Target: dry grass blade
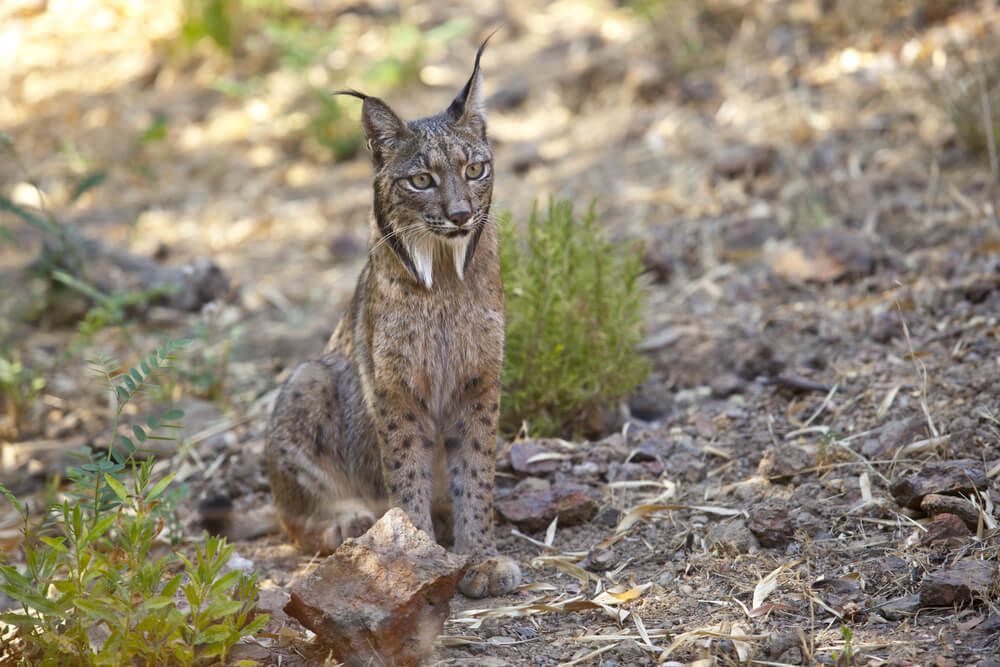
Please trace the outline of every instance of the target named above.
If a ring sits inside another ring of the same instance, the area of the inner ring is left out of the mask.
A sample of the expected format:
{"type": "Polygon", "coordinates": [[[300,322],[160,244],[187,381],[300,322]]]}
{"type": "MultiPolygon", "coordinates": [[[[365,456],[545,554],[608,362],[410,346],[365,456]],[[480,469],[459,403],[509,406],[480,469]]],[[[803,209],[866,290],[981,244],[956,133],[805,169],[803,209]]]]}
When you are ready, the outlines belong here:
{"type": "Polygon", "coordinates": [[[663,511],[690,510],[726,517],[744,514],[744,510],[740,510],[718,506],[704,505],[690,505],[650,503],[639,505],[629,510],[621,519],[616,529],[616,533],[624,533],[642,519],[651,514],[663,511]]]}
{"type": "Polygon", "coordinates": [[[539,556],[531,560],[532,567],[540,567],[551,566],[568,575],[578,580],[584,585],[588,585],[590,581],[598,581],[601,579],[596,575],[589,572],[573,562],[573,557],[562,555],[556,556],[539,556]]]}
{"type": "Polygon", "coordinates": [[[716,625],[697,629],[685,632],[677,636],[666,649],[661,656],[661,661],[679,648],[700,638],[723,639],[734,642],[738,641],[745,642],[754,642],[766,639],[770,636],[765,634],[756,635],[738,634],[725,631],[725,624],[718,624],[716,625]]]}
{"type": "Polygon", "coordinates": [[[752,607],[751,611],[760,607],[766,599],[777,587],[777,579],[784,571],[801,563],[803,559],[799,559],[781,565],[775,569],[758,582],[754,590],[752,607]]]}
{"type": "Polygon", "coordinates": [[[544,543],[546,547],[552,547],[554,541],[557,528],[558,520],[558,516],[556,516],[551,522],[547,528],[544,543]]]}

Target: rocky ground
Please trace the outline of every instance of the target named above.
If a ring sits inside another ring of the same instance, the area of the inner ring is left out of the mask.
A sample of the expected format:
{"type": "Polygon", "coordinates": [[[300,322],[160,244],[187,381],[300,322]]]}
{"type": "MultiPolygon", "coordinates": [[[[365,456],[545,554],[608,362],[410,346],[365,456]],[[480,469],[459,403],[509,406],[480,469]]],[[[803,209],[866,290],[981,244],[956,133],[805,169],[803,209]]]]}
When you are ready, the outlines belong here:
{"type": "MultiPolygon", "coordinates": [[[[495,206],[521,215],[552,194],[595,206],[613,238],[645,240],[647,334],[639,352],[651,360],[651,376],[594,442],[524,438],[501,447],[497,484],[499,548],[522,563],[526,585],[507,597],[476,602],[456,595],[431,665],[839,664],[1000,665],[1000,531],[1000,234],[997,169],[973,130],[990,104],[1000,13],[946,3],[691,3],[479,3],[476,14],[426,3],[301,3],[330,24],[320,5],[340,11],[338,39],[323,62],[298,71],[250,51],[233,59],[204,43],[176,55],[180,10],[165,3],[18,0],[0,14],[0,128],[12,140],[18,159],[0,160],[0,193],[30,210],[44,210],[104,243],[174,267],[201,258],[213,260],[234,285],[195,314],[160,305],[137,313],[130,332],[140,350],[168,336],[195,338],[164,391],[187,411],[181,448],[163,452],[164,465],[191,489],[180,511],[192,530],[199,500],[223,492],[251,518],[268,503],[262,437],[270,401],[289,368],[320,351],[348,298],[366,250],[370,169],[363,154],[340,162],[300,131],[310,120],[297,108],[309,86],[359,86],[343,64],[376,57],[406,22],[425,32],[450,20],[465,21],[460,38],[426,42],[416,79],[385,94],[395,106],[418,116],[444,107],[464,78],[481,35],[502,25],[483,58],[497,163],[495,206]],[[74,200],[73,189],[97,168],[105,181],[74,200]]],[[[36,230],[0,211],[12,239],[0,246],[0,342],[46,385],[19,404],[8,390],[0,481],[28,499],[45,494],[44,481],[64,469],[71,449],[106,438],[108,399],[87,376],[84,358],[95,350],[135,361],[115,326],[84,337],[60,310],[36,312],[42,285],[22,272],[42,243],[36,230]]],[[[318,563],[270,534],[235,546],[262,576],[262,606],[273,614],[260,645],[240,647],[244,656],[272,665],[317,662],[304,629],[280,610],[318,563]]],[[[17,516],[4,508],[0,533],[16,536],[17,516]]]]}

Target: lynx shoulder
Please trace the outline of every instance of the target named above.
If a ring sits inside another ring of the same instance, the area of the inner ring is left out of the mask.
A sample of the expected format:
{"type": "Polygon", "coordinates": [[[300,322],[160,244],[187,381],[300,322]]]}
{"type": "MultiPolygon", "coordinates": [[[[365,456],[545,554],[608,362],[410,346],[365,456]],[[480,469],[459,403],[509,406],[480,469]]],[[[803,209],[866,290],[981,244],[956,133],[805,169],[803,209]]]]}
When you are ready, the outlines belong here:
{"type": "Polygon", "coordinates": [[[362,99],[362,124],[374,167],[374,215],[369,256],[348,309],[330,339],[322,358],[297,366],[279,393],[268,429],[267,462],[275,505],[283,528],[305,551],[329,552],[347,537],[363,533],[389,506],[403,507],[415,525],[442,541],[453,540],[455,551],[473,556],[473,563],[458,588],[473,598],[513,591],[521,577],[515,561],[497,554],[493,531],[493,488],[504,330],[504,302],[495,225],[490,215],[494,173],[492,154],[487,137],[480,62],[485,43],[478,50],[471,77],[449,107],[438,115],[405,123],[383,100],[354,91],[346,93],[362,99]]]}

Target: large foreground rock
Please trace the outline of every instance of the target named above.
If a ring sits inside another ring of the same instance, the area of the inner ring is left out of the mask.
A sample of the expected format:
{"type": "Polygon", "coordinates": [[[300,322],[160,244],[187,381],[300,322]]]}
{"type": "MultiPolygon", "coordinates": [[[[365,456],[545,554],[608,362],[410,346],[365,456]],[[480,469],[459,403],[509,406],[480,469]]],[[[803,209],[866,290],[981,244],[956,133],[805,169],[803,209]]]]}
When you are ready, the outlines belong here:
{"type": "Polygon", "coordinates": [[[315,633],[318,641],[328,647],[336,658],[348,665],[417,665],[430,651],[450,612],[449,601],[467,566],[467,558],[447,552],[422,531],[415,528],[400,508],[390,510],[360,538],[347,540],[320,565],[318,569],[293,591],[284,611],[315,633]]]}

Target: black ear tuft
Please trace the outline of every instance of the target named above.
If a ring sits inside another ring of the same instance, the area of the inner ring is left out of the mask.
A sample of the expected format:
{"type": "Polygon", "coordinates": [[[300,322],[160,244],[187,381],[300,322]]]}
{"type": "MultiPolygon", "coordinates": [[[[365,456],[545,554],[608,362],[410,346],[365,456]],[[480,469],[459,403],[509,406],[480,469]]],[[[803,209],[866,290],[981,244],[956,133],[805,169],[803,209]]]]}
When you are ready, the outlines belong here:
{"type": "Polygon", "coordinates": [[[489,40],[497,31],[493,31],[483,42],[477,51],[472,75],[460,93],[453,101],[446,112],[451,121],[467,123],[477,121],[485,125],[485,104],[482,89],[482,74],[480,68],[480,58],[489,40]]]}

